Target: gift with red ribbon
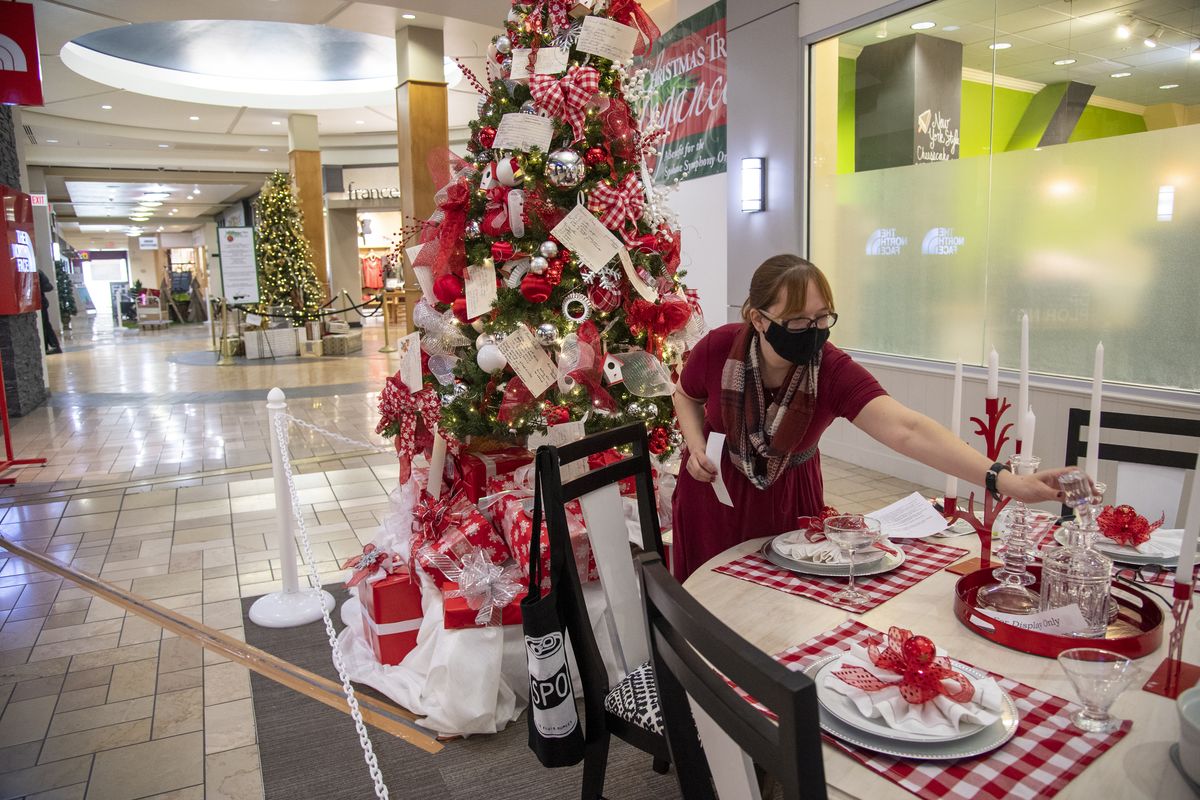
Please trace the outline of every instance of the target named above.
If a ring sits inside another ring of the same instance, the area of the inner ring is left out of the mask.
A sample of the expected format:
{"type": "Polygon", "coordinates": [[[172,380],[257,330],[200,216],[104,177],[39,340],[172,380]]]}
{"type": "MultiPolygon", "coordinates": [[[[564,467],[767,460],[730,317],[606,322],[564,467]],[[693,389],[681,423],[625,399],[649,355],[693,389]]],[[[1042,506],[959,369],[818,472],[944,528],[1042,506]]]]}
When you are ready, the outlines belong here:
{"type": "Polygon", "coordinates": [[[396,563],[395,557],[388,551],[378,547],[372,542],[364,546],[362,554],[349,559],[342,565],[342,569],[352,569],[352,574],[345,584],[346,588],[353,588],[374,574],[378,569],[390,576],[401,566],[396,563]]]}
{"type": "Polygon", "coordinates": [[[1137,513],[1134,508],[1126,504],[1115,506],[1106,506],[1097,517],[1097,524],[1102,535],[1120,545],[1135,548],[1149,541],[1152,533],[1165,523],[1165,514],[1152,523],[1145,517],[1137,513]]]}
{"type": "MultiPolygon", "coordinates": [[[[620,461],[624,458],[614,447],[591,455],[587,459],[589,470],[594,470],[620,461]]],[[[621,495],[627,497],[636,497],[636,483],[633,477],[620,479],[618,484],[621,495]]],[[[651,472],[653,490],[657,498],[658,488],[658,471],[652,467],[651,472]]]]}
{"type": "Polygon", "coordinates": [[[398,665],[416,645],[418,634],[424,616],[419,583],[411,580],[407,566],[399,566],[388,572],[377,570],[360,584],[357,589],[361,605],[364,636],[372,648],[376,659],[383,665],[398,665]]]}
{"type": "Polygon", "coordinates": [[[510,558],[508,546],[490,522],[467,496],[461,484],[456,484],[436,500],[427,492],[423,492],[414,509],[412,522],[410,544],[411,561],[425,569],[439,586],[452,579],[438,567],[438,556],[445,556],[460,562],[465,555],[475,549],[482,551],[492,563],[501,564],[510,558]]]}
{"type": "Polygon", "coordinates": [[[598,216],[602,223],[611,230],[619,230],[630,225],[636,233],[636,223],[641,217],[644,206],[644,193],[641,181],[637,174],[631,171],[620,183],[614,184],[608,181],[601,181],[591,191],[588,198],[588,209],[598,216]]]}
{"type": "Polygon", "coordinates": [[[862,667],[852,666],[837,669],[831,674],[846,683],[868,693],[896,686],[904,700],[911,704],[925,703],[941,695],[959,703],[970,702],[976,690],[967,676],[954,670],[948,657],[937,655],[934,643],[925,636],[915,636],[908,630],[893,626],[888,632],[886,642],[875,640],[866,648],[872,663],[878,668],[898,675],[897,680],[886,680],[878,677],[862,667]]]}
{"type": "Polygon", "coordinates": [[[488,452],[474,451],[460,453],[454,460],[454,464],[457,478],[468,498],[473,502],[477,502],[486,492],[487,485],[490,480],[510,473],[533,460],[533,453],[521,447],[510,447],[488,452]]]}
{"type": "Polygon", "coordinates": [[[547,114],[554,118],[562,118],[570,124],[574,135],[573,142],[583,138],[585,134],[586,104],[599,90],[599,72],[594,67],[571,65],[564,76],[537,74],[530,76],[530,89],[534,102],[547,114]]]}
{"type": "Polygon", "coordinates": [[[608,16],[615,21],[636,29],[638,34],[634,49],[634,55],[643,56],[647,54],[655,41],[661,35],[658,27],[637,0],[611,0],[608,7],[608,16]]]}

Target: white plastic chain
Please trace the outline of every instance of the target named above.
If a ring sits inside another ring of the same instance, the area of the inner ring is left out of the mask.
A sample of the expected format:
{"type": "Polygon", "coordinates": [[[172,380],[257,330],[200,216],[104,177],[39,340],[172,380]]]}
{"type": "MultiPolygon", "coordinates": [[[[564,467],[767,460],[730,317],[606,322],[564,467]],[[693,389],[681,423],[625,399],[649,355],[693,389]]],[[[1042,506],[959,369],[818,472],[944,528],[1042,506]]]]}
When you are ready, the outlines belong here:
{"type": "MultiPolygon", "coordinates": [[[[353,444],[362,444],[297,419],[285,413],[277,413],[272,420],[278,442],[281,464],[286,475],[293,515],[296,522],[304,557],[308,567],[310,586],[319,591],[322,585],[306,527],[293,477],[286,423],[290,421],[301,426],[353,444]]],[[[324,624],[332,654],[332,659],[342,683],[342,688],[374,786],[376,797],[385,800],[389,797],[367,729],[363,720],[355,692],[347,673],[330,613],[322,604],[324,624]]]]}
{"type": "MultiPolygon", "coordinates": [[[[285,412],[280,414],[293,424],[304,429],[338,440],[344,443],[365,449],[369,449],[381,452],[388,452],[388,448],[377,444],[349,438],[335,432],[329,431],[285,412]]],[[[329,455],[336,457],[337,453],[329,455]]],[[[290,465],[290,458],[286,461],[290,465]]]]}

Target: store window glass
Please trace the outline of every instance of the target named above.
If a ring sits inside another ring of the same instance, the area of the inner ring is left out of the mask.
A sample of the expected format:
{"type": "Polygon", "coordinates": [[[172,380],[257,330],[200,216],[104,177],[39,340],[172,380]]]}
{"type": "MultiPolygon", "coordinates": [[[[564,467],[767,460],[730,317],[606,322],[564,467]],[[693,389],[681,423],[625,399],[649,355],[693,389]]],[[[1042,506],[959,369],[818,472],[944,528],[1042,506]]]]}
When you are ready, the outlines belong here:
{"type": "Polygon", "coordinates": [[[1104,340],[1106,380],[1200,391],[1200,158],[1200,0],[1036,2],[1025,0],[941,0],[811,46],[809,248],[812,260],[830,274],[839,308],[838,342],[843,348],[981,364],[991,345],[1000,350],[1003,365],[1016,367],[1021,312],[1030,313],[1032,370],[1080,378],[1090,375],[1094,345],[1104,340]]]}

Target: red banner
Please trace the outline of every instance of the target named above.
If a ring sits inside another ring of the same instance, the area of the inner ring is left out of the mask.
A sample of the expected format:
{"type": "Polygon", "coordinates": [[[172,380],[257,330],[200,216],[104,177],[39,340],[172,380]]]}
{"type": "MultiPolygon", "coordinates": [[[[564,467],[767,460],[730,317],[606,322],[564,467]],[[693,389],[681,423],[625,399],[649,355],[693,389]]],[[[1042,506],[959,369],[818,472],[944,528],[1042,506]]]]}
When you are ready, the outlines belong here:
{"type": "Polygon", "coordinates": [[[0,7],[0,104],[40,106],[44,104],[41,82],[40,61],[33,8],[31,4],[16,2],[1,2],[0,7]]]}

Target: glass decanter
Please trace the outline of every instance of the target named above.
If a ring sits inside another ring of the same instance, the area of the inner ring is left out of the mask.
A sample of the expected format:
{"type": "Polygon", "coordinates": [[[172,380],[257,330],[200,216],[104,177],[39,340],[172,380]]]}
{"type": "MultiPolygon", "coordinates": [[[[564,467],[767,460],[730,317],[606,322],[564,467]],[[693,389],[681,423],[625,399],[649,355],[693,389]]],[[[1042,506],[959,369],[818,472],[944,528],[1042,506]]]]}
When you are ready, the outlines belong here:
{"type": "Polygon", "coordinates": [[[1068,540],[1066,545],[1045,554],[1043,559],[1040,604],[1042,610],[1058,609],[1073,604],[1078,606],[1088,627],[1072,635],[1084,637],[1103,637],[1110,619],[1110,599],[1112,560],[1092,547],[1098,527],[1095,520],[1099,510],[1091,483],[1085,474],[1076,469],[1061,476],[1059,482],[1065,496],[1064,503],[1075,511],[1076,521],[1062,524],[1068,540]]]}
{"type": "MultiPolygon", "coordinates": [[[[976,603],[981,608],[1012,614],[1028,614],[1036,612],[1040,606],[1040,597],[1028,588],[1036,580],[1027,568],[1032,558],[1033,530],[1025,503],[1013,500],[1007,535],[1004,542],[1004,565],[993,573],[999,582],[981,589],[976,596],[976,603]]],[[[1037,470],[1041,460],[1035,456],[1018,455],[1009,460],[1014,473],[1020,475],[1034,474],[1037,470]]]]}

